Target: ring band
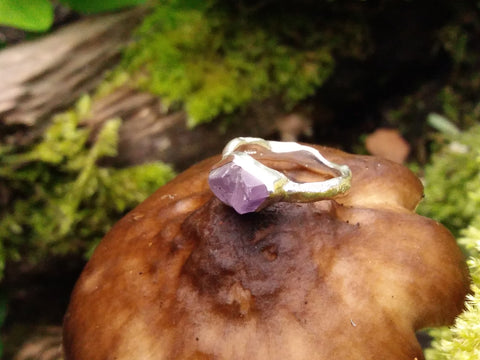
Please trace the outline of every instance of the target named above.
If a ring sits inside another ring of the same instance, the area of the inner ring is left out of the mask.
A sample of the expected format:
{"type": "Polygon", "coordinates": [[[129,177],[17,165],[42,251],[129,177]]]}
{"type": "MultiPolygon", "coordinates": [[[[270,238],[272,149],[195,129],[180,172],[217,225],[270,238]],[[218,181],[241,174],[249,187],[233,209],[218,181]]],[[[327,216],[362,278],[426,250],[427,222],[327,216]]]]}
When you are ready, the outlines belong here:
{"type": "Polygon", "coordinates": [[[295,142],[268,141],[260,138],[240,137],[232,140],[226,145],[222,153],[222,165],[211,169],[208,180],[211,191],[224,203],[234,208],[239,214],[243,214],[258,211],[275,202],[314,202],[346,192],[350,188],[352,175],[350,168],[346,165],[340,165],[332,162],[323,157],[319,151],[309,146],[299,144],[295,142]],[[257,145],[269,150],[274,153],[281,154],[296,152],[306,152],[311,155],[320,163],[338,172],[339,176],[324,181],[303,183],[294,182],[281,172],[266,166],[253,158],[248,151],[236,151],[239,147],[248,144],[257,145]],[[230,156],[232,160],[225,162],[230,156]]]}

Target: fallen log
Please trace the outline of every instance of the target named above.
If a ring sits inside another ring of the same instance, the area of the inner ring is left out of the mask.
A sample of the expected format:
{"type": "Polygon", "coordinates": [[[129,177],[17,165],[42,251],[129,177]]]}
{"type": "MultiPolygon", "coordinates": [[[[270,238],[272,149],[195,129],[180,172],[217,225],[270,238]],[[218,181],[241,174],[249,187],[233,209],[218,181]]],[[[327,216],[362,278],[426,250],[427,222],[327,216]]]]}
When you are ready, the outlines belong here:
{"type": "Polygon", "coordinates": [[[146,13],[146,9],[140,7],[135,9],[112,14],[89,17],[63,27],[52,33],[32,41],[23,42],[0,51],[0,141],[24,144],[29,142],[38,135],[46,121],[55,113],[67,108],[82,94],[93,91],[103,79],[105,72],[118,62],[122,50],[128,42],[132,31],[146,13]]]}
{"type": "MultiPolygon", "coordinates": [[[[118,63],[122,50],[130,40],[132,31],[147,12],[143,7],[108,15],[90,17],[65,26],[54,32],[36,40],[9,47],[0,52],[0,144],[27,145],[38,139],[54,114],[67,109],[83,94],[92,93],[104,79],[106,73],[118,63]]],[[[298,133],[292,135],[291,130],[282,130],[284,114],[278,100],[268,100],[251,106],[225,127],[226,121],[221,119],[215,122],[198,126],[193,129],[187,128],[185,111],[167,112],[158,96],[139,91],[132,82],[127,83],[112,90],[107,95],[93,96],[92,108],[88,117],[82,120],[81,124],[98,130],[105,121],[113,117],[119,117],[124,121],[120,131],[119,156],[109,162],[117,166],[124,166],[151,161],[163,161],[171,164],[179,171],[206,157],[219,152],[227,141],[236,136],[285,137],[292,141],[298,133]]],[[[304,117],[299,117],[305,120],[303,129],[298,131],[308,133],[310,124],[304,117]]]]}

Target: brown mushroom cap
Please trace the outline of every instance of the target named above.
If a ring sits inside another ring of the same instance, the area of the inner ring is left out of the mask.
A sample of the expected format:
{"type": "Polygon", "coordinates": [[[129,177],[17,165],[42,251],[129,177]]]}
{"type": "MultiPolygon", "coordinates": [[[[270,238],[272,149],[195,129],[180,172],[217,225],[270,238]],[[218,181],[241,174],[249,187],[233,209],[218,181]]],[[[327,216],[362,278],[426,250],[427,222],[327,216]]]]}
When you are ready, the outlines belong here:
{"type": "MultiPolygon", "coordinates": [[[[462,309],[469,282],[463,258],[451,234],[441,224],[415,214],[414,210],[422,195],[422,185],[410,171],[400,165],[374,157],[352,155],[324,147],[317,147],[326,158],[337,163],[349,165],[353,173],[352,187],[345,195],[308,204],[277,203],[257,213],[240,215],[214,197],[207,185],[208,172],[220,157],[210,158],[192,167],[163,187],[117,223],[100,244],[84,270],[74,290],[64,325],[64,347],[67,360],[115,359],[119,360],[176,359],[254,360],[283,359],[424,359],[414,331],[426,326],[449,324],[462,309]]],[[[331,176],[327,170],[318,171],[313,161],[299,155],[290,159],[263,152],[255,156],[267,165],[282,171],[298,181],[319,181],[331,176]]]]}

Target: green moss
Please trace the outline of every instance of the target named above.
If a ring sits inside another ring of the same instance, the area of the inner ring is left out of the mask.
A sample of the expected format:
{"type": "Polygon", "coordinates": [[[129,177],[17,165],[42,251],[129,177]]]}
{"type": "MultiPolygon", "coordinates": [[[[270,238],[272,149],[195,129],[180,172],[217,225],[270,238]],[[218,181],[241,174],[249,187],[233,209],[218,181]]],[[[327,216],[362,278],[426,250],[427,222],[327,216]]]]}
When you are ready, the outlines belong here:
{"type": "Polygon", "coordinates": [[[136,40],[125,53],[123,65],[120,71],[129,71],[141,87],[161,96],[167,106],[184,106],[189,116],[189,125],[193,126],[211,120],[220,114],[230,114],[252,102],[270,97],[282,98],[286,108],[291,107],[315,92],[333,72],[334,66],[333,51],[338,51],[347,56],[360,57],[359,46],[364,40],[365,30],[358,24],[348,24],[344,27],[322,32],[312,28],[311,13],[295,18],[286,24],[276,15],[260,17],[259,13],[254,11],[234,11],[222,2],[193,0],[187,1],[172,0],[160,2],[153,14],[146,18],[136,34],[136,40]]]}
{"type": "MultiPolygon", "coordinates": [[[[449,328],[443,328],[431,330],[430,333],[433,337],[432,348],[425,351],[427,360],[476,360],[480,358],[480,259],[477,254],[480,254],[480,237],[477,237],[476,246],[476,250],[477,256],[471,258],[468,262],[472,279],[472,294],[468,296],[466,304],[466,309],[462,314],[458,316],[453,327],[449,328]]],[[[480,231],[480,228],[476,228],[477,235],[480,231]]]]}
{"type": "Polygon", "coordinates": [[[6,261],[23,259],[34,262],[53,254],[88,252],[120,216],[137,204],[173,176],[172,170],[164,164],[155,163],[122,169],[98,166],[99,159],[116,156],[120,119],[109,119],[98,133],[94,142],[90,144],[90,134],[88,130],[79,126],[78,122],[89,110],[90,102],[88,97],[84,97],[78,103],[75,109],[57,116],[41,141],[30,149],[0,148],[0,184],[14,195],[5,208],[0,211],[0,276],[6,261]]]}
{"type": "Polygon", "coordinates": [[[468,296],[465,311],[457,317],[454,325],[450,328],[433,329],[429,331],[433,338],[432,347],[424,352],[428,360],[475,360],[480,358],[480,208],[480,150],[478,146],[480,142],[480,124],[466,131],[448,135],[449,139],[444,145],[432,158],[431,164],[427,167],[425,175],[426,183],[425,191],[426,195],[426,200],[420,209],[424,213],[447,224],[455,233],[460,235],[458,242],[463,248],[469,258],[468,263],[472,281],[472,294],[468,296]]]}
{"type": "Polygon", "coordinates": [[[466,228],[480,211],[480,146],[480,125],[476,125],[468,130],[457,134],[452,134],[445,138],[445,142],[441,149],[432,156],[431,163],[425,167],[425,199],[420,205],[418,210],[422,214],[435,219],[446,225],[457,236],[462,228],[466,228]]]}

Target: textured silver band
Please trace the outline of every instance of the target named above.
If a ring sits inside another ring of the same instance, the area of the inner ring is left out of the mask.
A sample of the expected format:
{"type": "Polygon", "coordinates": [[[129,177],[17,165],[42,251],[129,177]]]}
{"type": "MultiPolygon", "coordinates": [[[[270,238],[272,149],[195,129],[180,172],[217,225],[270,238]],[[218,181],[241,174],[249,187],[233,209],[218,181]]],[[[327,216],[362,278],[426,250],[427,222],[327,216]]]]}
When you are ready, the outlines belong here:
{"type": "MultiPolygon", "coordinates": [[[[260,138],[246,137],[240,137],[232,140],[226,145],[223,151],[223,160],[231,157],[231,163],[241,168],[245,171],[261,181],[268,191],[268,197],[254,211],[260,210],[269,204],[280,201],[291,202],[312,202],[337,195],[345,192],[350,188],[351,184],[352,173],[350,169],[347,165],[341,165],[331,162],[321,155],[319,151],[309,146],[302,145],[295,142],[290,142],[268,141],[260,138]],[[244,145],[257,145],[269,150],[274,153],[283,154],[297,152],[305,152],[311,155],[315,160],[329,168],[338,172],[339,176],[324,181],[316,182],[299,183],[292,180],[282,173],[266,166],[251,156],[248,151],[238,151],[237,149],[244,145]]],[[[215,168],[210,174],[210,178],[217,176],[215,168]]]]}

